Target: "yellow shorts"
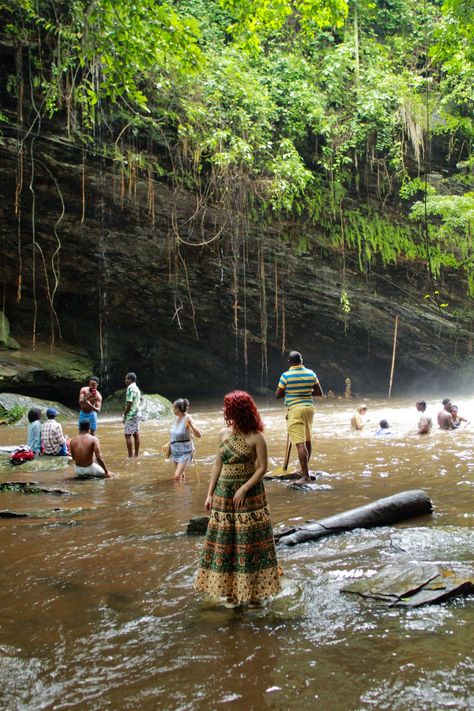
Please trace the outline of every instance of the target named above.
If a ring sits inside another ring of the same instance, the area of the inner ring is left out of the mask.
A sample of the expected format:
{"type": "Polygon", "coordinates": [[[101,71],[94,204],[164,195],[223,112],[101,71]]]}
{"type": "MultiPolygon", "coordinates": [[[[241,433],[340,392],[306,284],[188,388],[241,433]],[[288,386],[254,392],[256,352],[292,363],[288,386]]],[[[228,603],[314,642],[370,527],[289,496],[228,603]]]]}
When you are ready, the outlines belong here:
{"type": "Polygon", "coordinates": [[[314,414],[314,407],[309,405],[305,405],[301,406],[296,406],[288,410],[288,433],[291,443],[295,445],[304,442],[311,441],[311,433],[314,414]]]}

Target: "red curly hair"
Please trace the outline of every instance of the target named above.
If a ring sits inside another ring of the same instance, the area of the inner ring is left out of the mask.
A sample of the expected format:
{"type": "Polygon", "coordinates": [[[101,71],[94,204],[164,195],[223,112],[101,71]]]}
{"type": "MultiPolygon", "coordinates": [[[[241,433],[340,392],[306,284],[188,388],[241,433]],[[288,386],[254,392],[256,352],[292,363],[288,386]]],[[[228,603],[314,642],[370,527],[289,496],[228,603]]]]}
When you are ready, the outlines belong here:
{"type": "Polygon", "coordinates": [[[244,434],[256,433],[260,433],[264,430],[264,425],[253,398],[245,391],[236,390],[227,394],[224,399],[224,417],[226,424],[244,434]]]}

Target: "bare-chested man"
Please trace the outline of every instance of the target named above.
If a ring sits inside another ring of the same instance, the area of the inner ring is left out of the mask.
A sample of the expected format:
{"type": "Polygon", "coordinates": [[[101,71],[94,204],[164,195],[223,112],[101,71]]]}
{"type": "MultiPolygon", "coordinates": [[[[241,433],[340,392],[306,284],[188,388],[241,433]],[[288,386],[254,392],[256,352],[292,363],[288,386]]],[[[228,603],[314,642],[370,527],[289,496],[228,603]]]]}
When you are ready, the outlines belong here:
{"type": "Polygon", "coordinates": [[[88,422],[90,426],[90,431],[91,435],[94,435],[97,429],[97,416],[101,409],[102,401],[102,396],[98,390],[99,380],[96,376],[92,376],[89,380],[89,385],[81,388],[79,395],[79,405],[81,410],[79,415],[78,426],[83,422],[88,422]]]}
{"type": "Polygon", "coordinates": [[[447,398],[442,401],[443,409],[438,412],[437,417],[438,425],[440,429],[445,430],[450,430],[455,429],[451,412],[452,405],[450,400],[447,398]]]}
{"type": "Polygon", "coordinates": [[[70,442],[70,452],[75,464],[75,471],[78,476],[82,477],[97,477],[110,478],[114,476],[108,469],[101,453],[99,439],[90,434],[90,427],[88,422],[81,422],[79,426],[79,434],[72,438],[70,442]],[[94,461],[94,454],[97,461],[94,461]]]}

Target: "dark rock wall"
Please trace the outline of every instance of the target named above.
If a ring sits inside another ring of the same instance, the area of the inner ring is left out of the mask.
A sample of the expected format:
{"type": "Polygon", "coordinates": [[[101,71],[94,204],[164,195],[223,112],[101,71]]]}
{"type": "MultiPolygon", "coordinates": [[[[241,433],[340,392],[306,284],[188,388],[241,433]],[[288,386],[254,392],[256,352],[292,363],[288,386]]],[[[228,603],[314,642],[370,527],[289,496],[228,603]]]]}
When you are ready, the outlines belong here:
{"type": "MultiPolygon", "coordinates": [[[[219,395],[236,386],[258,392],[273,390],[286,361],[281,348],[302,350],[306,364],[318,371],[324,387],[343,392],[345,376],[352,377],[354,392],[387,392],[389,379],[395,315],[400,315],[399,340],[393,394],[419,384],[424,388],[467,382],[472,376],[471,335],[423,299],[429,288],[425,264],[405,264],[387,271],[381,266],[362,276],[354,259],[347,255],[346,286],[352,309],[344,324],[340,307],[341,285],[341,256],[318,246],[315,238],[309,251],[297,257],[291,243],[278,236],[282,226],[264,227],[247,222],[244,215],[224,216],[213,208],[193,219],[197,196],[154,182],[154,223],[150,215],[150,186],[145,179],[122,183],[121,169],[110,160],[85,158],[83,194],[83,152],[58,133],[34,137],[34,130],[25,143],[19,217],[15,213],[15,191],[18,185],[18,145],[13,131],[6,129],[0,141],[0,207],[3,263],[0,272],[6,312],[13,336],[23,342],[31,338],[36,293],[38,340],[49,341],[51,328],[51,310],[47,292],[54,284],[53,263],[57,264],[59,281],[54,300],[64,342],[82,347],[93,360],[108,392],[122,385],[124,373],[135,370],[144,391],[161,393],[170,397],[219,395]],[[210,240],[206,246],[189,246],[176,240],[176,226],[182,238],[195,244],[210,240]],[[21,297],[18,301],[18,279],[21,274],[21,297]]],[[[442,284],[453,307],[465,298],[454,275],[442,284]]]]}

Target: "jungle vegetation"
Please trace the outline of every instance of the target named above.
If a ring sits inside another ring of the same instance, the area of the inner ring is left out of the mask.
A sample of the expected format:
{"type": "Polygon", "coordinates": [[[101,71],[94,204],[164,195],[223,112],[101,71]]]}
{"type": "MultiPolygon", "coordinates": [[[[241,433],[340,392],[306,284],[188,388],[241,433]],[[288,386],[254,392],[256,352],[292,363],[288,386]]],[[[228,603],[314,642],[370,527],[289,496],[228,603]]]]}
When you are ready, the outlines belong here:
{"type": "MultiPolygon", "coordinates": [[[[144,179],[149,185],[149,218],[153,221],[153,185],[162,180],[190,190],[198,196],[195,220],[175,229],[177,242],[196,246],[221,238],[222,229],[210,236],[199,232],[202,214],[210,206],[251,221],[281,224],[280,235],[302,253],[315,242],[324,249],[355,253],[362,271],[377,259],[385,265],[416,259],[430,272],[436,301],[436,280],[444,268],[457,269],[465,276],[467,294],[474,295],[474,257],[471,244],[474,224],[473,160],[474,112],[474,3],[461,0],[129,0],[0,0],[1,42],[13,46],[16,58],[15,70],[9,74],[0,109],[0,127],[15,126],[20,144],[19,162],[30,137],[44,125],[61,126],[66,140],[81,146],[85,155],[103,155],[123,171],[123,193],[133,193],[133,181],[144,179]]],[[[342,281],[341,310],[351,310],[342,281]]]]}

